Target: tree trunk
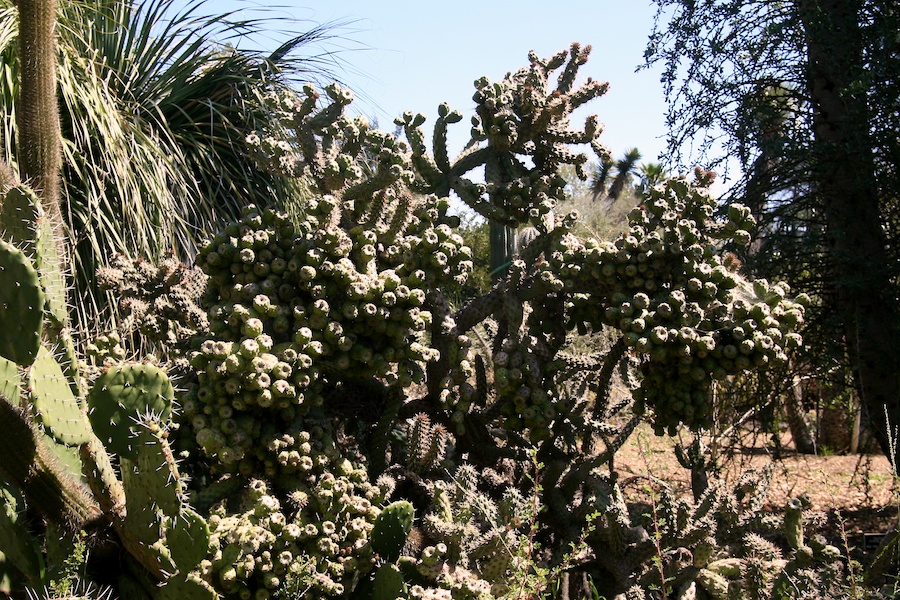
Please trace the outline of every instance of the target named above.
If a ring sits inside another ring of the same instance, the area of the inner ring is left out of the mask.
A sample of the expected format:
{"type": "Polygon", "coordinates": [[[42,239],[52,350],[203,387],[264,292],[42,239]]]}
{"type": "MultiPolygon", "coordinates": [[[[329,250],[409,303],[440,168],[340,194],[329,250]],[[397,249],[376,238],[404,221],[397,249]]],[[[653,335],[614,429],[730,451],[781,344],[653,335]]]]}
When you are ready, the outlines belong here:
{"type": "Polygon", "coordinates": [[[515,228],[499,223],[489,222],[490,250],[490,264],[492,281],[495,283],[503,279],[508,271],[509,263],[517,253],[518,249],[517,244],[517,233],[515,228]]]}
{"type": "Polygon", "coordinates": [[[865,86],[861,85],[864,68],[859,20],[860,0],[798,0],[797,7],[805,30],[808,53],[808,89],[813,107],[813,176],[825,219],[831,274],[831,294],[842,319],[851,366],[861,402],[881,447],[896,463],[897,455],[892,453],[889,430],[900,426],[900,372],[897,348],[897,313],[891,293],[885,236],[882,228],[875,168],[869,136],[869,122],[865,86]]]}
{"type": "Polygon", "coordinates": [[[803,402],[803,390],[800,378],[796,378],[791,390],[785,395],[787,420],[795,448],[800,454],[816,454],[816,446],[806,414],[803,402]]]}

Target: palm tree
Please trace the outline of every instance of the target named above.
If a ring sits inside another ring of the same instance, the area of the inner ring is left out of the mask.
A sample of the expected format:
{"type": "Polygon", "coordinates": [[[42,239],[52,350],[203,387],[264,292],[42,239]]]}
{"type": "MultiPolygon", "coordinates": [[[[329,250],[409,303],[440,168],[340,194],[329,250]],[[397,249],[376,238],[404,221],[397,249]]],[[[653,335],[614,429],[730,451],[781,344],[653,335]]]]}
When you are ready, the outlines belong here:
{"type": "Polygon", "coordinates": [[[599,199],[606,196],[607,192],[607,182],[615,164],[611,156],[607,154],[601,158],[591,179],[590,187],[592,195],[592,201],[596,202],[599,199]]]}
{"type": "MultiPolygon", "coordinates": [[[[298,182],[255,165],[245,138],[250,131],[270,129],[274,120],[262,97],[266,92],[287,90],[294,80],[333,80],[334,54],[326,52],[299,54],[330,38],[337,24],[320,25],[292,38],[270,55],[231,47],[226,43],[273,25],[268,21],[232,20],[234,13],[212,16],[199,15],[203,0],[175,13],[169,0],[69,0],[61,3],[58,24],[59,63],[57,73],[63,140],[62,214],[73,251],[76,293],[99,307],[92,274],[116,252],[153,258],[170,249],[184,258],[192,256],[201,232],[213,230],[240,214],[240,207],[252,202],[263,206],[299,200],[298,182]]],[[[18,164],[15,153],[17,80],[20,66],[16,41],[18,13],[12,0],[0,0],[0,140],[7,162],[18,164]]]]}
{"type": "Polygon", "coordinates": [[[670,177],[670,171],[664,167],[661,163],[642,163],[639,167],[640,179],[636,191],[641,195],[645,193],[650,189],[662,183],[670,177]]]}
{"type": "Polygon", "coordinates": [[[601,199],[611,203],[615,202],[621,195],[626,185],[631,181],[634,168],[641,156],[640,152],[635,147],[626,152],[621,160],[615,161],[608,155],[604,156],[597,167],[591,180],[592,201],[596,202],[601,199]],[[609,179],[612,174],[615,175],[611,184],[607,186],[609,179]]]}
{"type": "Polygon", "coordinates": [[[610,203],[614,202],[620,197],[626,186],[631,181],[633,171],[641,157],[641,155],[637,148],[632,148],[626,152],[623,158],[616,163],[616,176],[608,191],[607,198],[610,203]]]}

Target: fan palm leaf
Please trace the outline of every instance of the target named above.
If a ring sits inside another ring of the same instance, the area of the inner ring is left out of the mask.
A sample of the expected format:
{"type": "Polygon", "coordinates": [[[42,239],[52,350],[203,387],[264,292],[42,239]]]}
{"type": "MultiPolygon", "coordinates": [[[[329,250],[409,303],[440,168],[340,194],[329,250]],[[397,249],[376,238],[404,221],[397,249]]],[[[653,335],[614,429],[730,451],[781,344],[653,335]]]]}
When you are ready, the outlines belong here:
{"type": "MultiPolygon", "coordinates": [[[[270,129],[274,122],[261,97],[267,92],[288,89],[293,82],[332,80],[339,63],[333,52],[317,50],[342,23],[320,25],[292,38],[271,54],[239,49],[228,44],[274,24],[269,20],[236,20],[234,13],[209,16],[201,14],[202,0],[175,12],[171,0],[70,0],[62,2],[59,18],[59,87],[64,155],[62,208],[73,251],[76,293],[96,309],[102,304],[93,285],[93,273],[116,252],[153,258],[169,250],[186,259],[192,255],[200,237],[239,215],[241,207],[252,202],[265,207],[303,201],[297,181],[258,167],[244,139],[249,131],[270,129]]],[[[17,12],[12,0],[0,0],[0,108],[4,159],[15,165],[15,116],[18,81],[17,12]]]]}
{"type": "Polygon", "coordinates": [[[632,148],[626,152],[623,158],[616,163],[616,175],[609,189],[607,199],[611,202],[615,202],[621,195],[624,190],[626,185],[631,181],[632,173],[641,157],[641,155],[637,148],[632,148]]]}

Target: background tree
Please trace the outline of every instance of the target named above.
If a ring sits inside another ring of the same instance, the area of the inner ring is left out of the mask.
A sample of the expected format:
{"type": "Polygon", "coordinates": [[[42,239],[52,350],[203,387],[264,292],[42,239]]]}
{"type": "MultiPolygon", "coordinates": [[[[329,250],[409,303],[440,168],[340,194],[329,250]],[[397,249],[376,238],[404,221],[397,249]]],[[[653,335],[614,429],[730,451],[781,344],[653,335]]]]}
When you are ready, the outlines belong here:
{"type": "Polygon", "coordinates": [[[609,156],[602,156],[592,179],[592,191],[595,200],[600,199],[613,203],[621,196],[626,187],[633,180],[633,173],[641,156],[638,148],[631,148],[625,152],[622,159],[615,161],[609,156]],[[612,181],[608,182],[611,175],[612,181]]]}
{"type": "Polygon", "coordinates": [[[675,163],[700,162],[726,171],[736,157],[743,172],[724,200],[746,199],[758,217],[760,239],[743,258],[746,267],[759,276],[786,278],[796,290],[810,292],[817,300],[806,331],[807,359],[814,366],[845,364],[851,368],[858,391],[881,446],[888,451],[885,406],[890,424],[900,423],[896,306],[898,266],[893,206],[897,199],[896,152],[897,107],[896,84],[897,15],[892,3],[862,1],[842,2],[684,1],[658,0],[657,22],[645,55],[648,63],[664,62],[663,80],[670,107],[667,118],[670,128],[669,151],[675,163]]]}
{"type": "Polygon", "coordinates": [[[628,149],[622,159],[616,162],[616,175],[608,191],[608,200],[613,201],[617,200],[621,196],[627,184],[630,184],[633,178],[633,173],[641,156],[640,151],[636,148],[628,149]]]}
{"type": "Polygon", "coordinates": [[[643,195],[651,188],[663,183],[671,176],[671,172],[661,163],[643,163],[638,167],[639,177],[639,181],[635,191],[639,195],[643,195]]]}

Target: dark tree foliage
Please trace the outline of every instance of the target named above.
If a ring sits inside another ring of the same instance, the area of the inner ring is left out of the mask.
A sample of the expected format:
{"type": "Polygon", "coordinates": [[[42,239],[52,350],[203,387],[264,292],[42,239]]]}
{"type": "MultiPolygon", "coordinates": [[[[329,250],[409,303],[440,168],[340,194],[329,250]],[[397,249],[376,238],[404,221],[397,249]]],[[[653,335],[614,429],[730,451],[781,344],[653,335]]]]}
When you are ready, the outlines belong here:
{"type": "Polygon", "coordinates": [[[808,367],[831,372],[835,364],[849,366],[875,429],[886,430],[884,404],[895,426],[897,397],[896,305],[898,286],[897,166],[900,153],[896,132],[900,123],[897,51],[900,46],[900,19],[894,2],[812,0],[788,2],[740,0],[657,0],[658,13],[645,55],[647,64],[664,64],[662,80],[668,100],[669,154],[678,169],[695,162],[719,170],[734,170],[736,160],[741,173],[723,201],[740,201],[750,206],[758,222],[756,241],[740,255],[745,267],[756,276],[784,278],[795,290],[810,293],[817,301],[805,333],[808,367]]]}

